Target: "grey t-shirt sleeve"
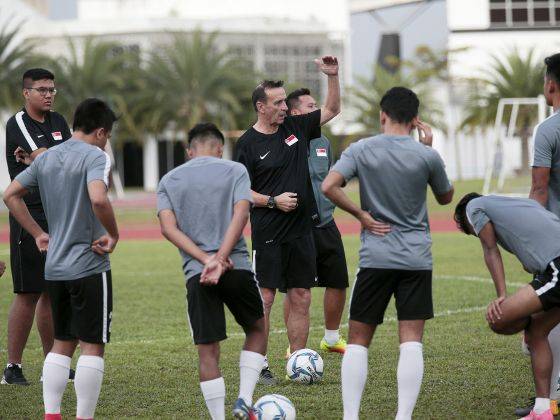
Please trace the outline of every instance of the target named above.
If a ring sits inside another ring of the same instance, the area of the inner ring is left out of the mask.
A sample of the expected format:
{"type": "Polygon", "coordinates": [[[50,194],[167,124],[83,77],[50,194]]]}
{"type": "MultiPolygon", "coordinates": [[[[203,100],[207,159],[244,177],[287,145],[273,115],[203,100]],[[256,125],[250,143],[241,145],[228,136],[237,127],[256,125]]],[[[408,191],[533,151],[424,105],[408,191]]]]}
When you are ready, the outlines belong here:
{"type": "Polygon", "coordinates": [[[86,172],[87,170],[87,183],[89,183],[96,180],[100,180],[104,182],[107,188],[109,187],[109,175],[111,164],[110,158],[107,153],[101,151],[101,153],[96,153],[94,157],[90,161],[87,165],[86,172]]]}
{"type": "Polygon", "coordinates": [[[452,185],[448,178],[447,174],[445,170],[445,165],[441,157],[438,152],[432,149],[430,155],[430,159],[429,163],[430,167],[430,172],[428,182],[434,194],[439,195],[445,194],[451,190],[452,185]]]}
{"type": "Polygon", "coordinates": [[[34,159],[36,160],[27,168],[15,177],[15,181],[16,180],[25,188],[30,191],[35,190],[38,186],[38,180],[37,173],[38,159],[34,159]]]}
{"type": "Polygon", "coordinates": [[[346,183],[357,175],[357,163],[354,154],[355,149],[355,145],[350,145],[342,154],[340,159],[333,165],[331,171],[335,171],[339,173],[344,176],[346,183]]]}
{"type": "Polygon", "coordinates": [[[546,133],[546,131],[543,126],[539,126],[535,131],[534,140],[534,156],[532,166],[535,167],[543,167],[550,168],[552,165],[552,157],[554,152],[555,144],[554,139],[546,133]]]}
{"type": "Polygon", "coordinates": [[[475,232],[477,236],[482,229],[490,220],[485,211],[483,206],[476,201],[480,200],[475,199],[470,201],[467,205],[466,209],[466,213],[467,217],[475,232]]]}
{"type": "Polygon", "coordinates": [[[251,182],[247,171],[245,167],[240,166],[236,168],[236,178],[234,186],[233,196],[234,200],[234,204],[242,200],[246,200],[253,204],[253,201],[251,191],[251,182]]]}
{"type": "Polygon", "coordinates": [[[165,185],[165,178],[160,181],[158,186],[157,193],[157,214],[163,210],[174,210],[165,185]]]}

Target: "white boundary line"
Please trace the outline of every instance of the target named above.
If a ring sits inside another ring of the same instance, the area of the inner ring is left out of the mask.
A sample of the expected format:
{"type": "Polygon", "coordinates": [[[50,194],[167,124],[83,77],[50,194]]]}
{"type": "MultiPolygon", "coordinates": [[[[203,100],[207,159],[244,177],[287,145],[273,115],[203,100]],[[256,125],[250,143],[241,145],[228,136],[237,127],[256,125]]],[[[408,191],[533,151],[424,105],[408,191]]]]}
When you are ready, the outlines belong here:
{"type": "MultiPolygon", "coordinates": [[[[140,339],[117,341],[109,344],[112,346],[139,344],[151,344],[167,342],[179,342],[187,339],[186,335],[179,335],[181,336],[155,339],[140,339]]],[[[488,306],[476,306],[457,309],[450,309],[434,313],[434,318],[439,318],[451,316],[459,314],[465,314],[483,311],[488,306]]],[[[492,279],[474,276],[464,276],[438,275],[433,278],[439,281],[453,280],[482,283],[492,284],[492,279]]],[[[276,335],[281,334],[286,334],[286,328],[270,330],[270,334],[276,335]]],[[[243,337],[246,335],[242,332],[229,333],[227,337],[243,337]]],[[[126,273],[126,275],[143,275],[147,276],[157,274],[149,272],[143,272],[141,273],[126,273]]],[[[521,287],[528,283],[508,282],[508,286],[521,287]]],[[[385,317],[384,322],[397,322],[397,317],[385,317]]],[[[324,326],[311,326],[309,331],[322,330],[324,326]]],[[[347,328],[348,324],[341,324],[341,328],[347,328]]],[[[0,353],[6,352],[6,349],[0,349],[0,353]]],[[[30,350],[40,350],[38,347],[30,350]]],[[[160,272],[157,275],[165,274],[160,272]]]]}

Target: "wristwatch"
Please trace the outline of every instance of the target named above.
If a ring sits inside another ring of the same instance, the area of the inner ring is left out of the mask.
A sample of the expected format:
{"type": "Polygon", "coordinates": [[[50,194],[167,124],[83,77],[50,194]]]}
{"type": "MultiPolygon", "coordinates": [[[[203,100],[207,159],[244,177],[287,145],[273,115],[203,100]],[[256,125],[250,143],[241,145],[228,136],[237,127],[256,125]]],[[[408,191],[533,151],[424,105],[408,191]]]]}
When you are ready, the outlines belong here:
{"type": "Polygon", "coordinates": [[[276,208],[276,204],[275,200],[273,196],[269,196],[266,206],[271,209],[272,209],[276,208]]]}

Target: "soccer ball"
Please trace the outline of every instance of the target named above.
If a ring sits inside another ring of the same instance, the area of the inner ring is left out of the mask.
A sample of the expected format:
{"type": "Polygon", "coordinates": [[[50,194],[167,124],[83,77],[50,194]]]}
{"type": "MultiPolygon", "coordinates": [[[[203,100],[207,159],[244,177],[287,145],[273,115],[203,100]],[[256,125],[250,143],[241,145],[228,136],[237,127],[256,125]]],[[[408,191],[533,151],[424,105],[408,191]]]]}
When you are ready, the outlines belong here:
{"type": "Polygon", "coordinates": [[[323,360],[319,354],[313,350],[309,349],[301,349],[293,353],[288,360],[286,368],[289,378],[293,381],[301,383],[310,384],[320,381],[323,375],[323,360]]]}
{"type": "Polygon", "coordinates": [[[269,394],[260,398],[253,406],[254,413],[256,414],[258,420],[296,420],[296,412],[295,408],[290,400],[282,395],[274,394],[269,394]]]}

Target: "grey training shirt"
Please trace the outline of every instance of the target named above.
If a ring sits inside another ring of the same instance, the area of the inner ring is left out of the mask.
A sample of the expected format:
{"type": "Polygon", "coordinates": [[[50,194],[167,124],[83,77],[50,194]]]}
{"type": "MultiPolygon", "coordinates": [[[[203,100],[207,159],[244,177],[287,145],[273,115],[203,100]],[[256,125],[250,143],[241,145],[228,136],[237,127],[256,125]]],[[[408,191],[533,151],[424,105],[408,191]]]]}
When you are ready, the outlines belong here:
{"type": "Polygon", "coordinates": [[[543,167],[550,168],[550,175],[548,189],[548,200],[545,207],[560,218],[560,110],[555,113],[534,128],[534,155],[532,167],[543,167]]]}
{"type": "Polygon", "coordinates": [[[320,219],[320,224],[316,227],[322,227],[333,221],[333,213],[336,206],[321,192],[321,185],[328,173],[332,163],[332,153],[329,140],[323,134],[321,137],[311,140],[309,146],[309,156],[308,160],[309,166],[309,170],[315,199],[320,219]]]}
{"type": "Polygon", "coordinates": [[[535,274],[544,272],[551,261],[560,255],[560,219],[555,215],[544,208],[537,202],[531,199],[496,196],[490,195],[471,200],[466,207],[466,214],[477,235],[488,222],[492,222],[498,244],[507,251],[514,254],[528,271],[535,274]]]}
{"type": "MultiPolygon", "coordinates": [[[[198,157],[172,170],[162,178],[159,184],[157,194],[157,205],[158,213],[165,209],[172,210],[176,217],[179,229],[189,237],[199,248],[208,253],[214,253],[218,251],[223,241],[226,231],[232,221],[234,205],[241,200],[252,202],[250,179],[246,169],[242,164],[213,157],[198,157]]],[[[234,264],[234,269],[251,271],[251,266],[245,241],[241,235],[230,256],[234,264]]],[[[187,280],[192,277],[202,272],[203,267],[201,263],[184,252],[180,250],[183,261],[183,269],[187,280]]]]}
{"type": "Polygon", "coordinates": [[[110,167],[110,160],[107,154],[99,148],[79,140],[72,138],[61,144],[53,147],[38,156],[30,166],[15,178],[19,182],[27,189],[39,188],[40,194],[48,224],[50,239],[45,268],[45,280],[74,280],[108,271],[110,267],[108,255],[98,255],[91,250],[92,242],[107,233],[93,212],[87,187],[90,182],[101,179],[107,186],[110,167]]]}
{"type": "Polygon", "coordinates": [[[338,172],[348,181],[355,177],[359,179],[361,209],[369,212],[374,218],[391,224],[391,232],[383,237],[362,230],[359,266],[363,268],[378,268],[416,270],[432,270],[431,241],[426,203],[427,186],[430,185],[435,194],[440,195],[447,193],[452,188],[445,171],[445,166],[437,151],[420,143],[409,136],[392,136],[382,134],[353,143],[344,151],[340,159],[331,170],[338,172]]]}

